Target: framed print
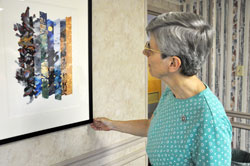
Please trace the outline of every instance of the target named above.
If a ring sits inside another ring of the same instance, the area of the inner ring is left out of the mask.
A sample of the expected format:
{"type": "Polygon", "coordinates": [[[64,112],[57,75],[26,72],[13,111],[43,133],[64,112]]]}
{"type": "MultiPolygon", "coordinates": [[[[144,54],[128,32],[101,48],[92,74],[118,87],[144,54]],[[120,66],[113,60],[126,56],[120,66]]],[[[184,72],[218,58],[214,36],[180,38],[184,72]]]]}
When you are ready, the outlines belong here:
{"type": "Polygon", "coordinates": [[[0,0],[0,86],[0,145],[11,142],[44,134],[77,126],[93,122],[92,107],[92,63],[91,16],[92,9],[91,0],[19,0],[0,0]]]}

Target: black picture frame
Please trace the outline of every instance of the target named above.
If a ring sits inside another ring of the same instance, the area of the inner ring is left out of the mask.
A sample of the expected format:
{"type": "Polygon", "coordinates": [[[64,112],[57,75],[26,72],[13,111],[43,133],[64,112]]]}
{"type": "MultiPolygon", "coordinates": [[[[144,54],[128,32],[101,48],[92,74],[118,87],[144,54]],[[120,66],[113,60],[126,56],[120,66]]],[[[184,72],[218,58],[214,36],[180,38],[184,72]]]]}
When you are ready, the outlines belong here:
{"type": "Polygon", "coordinates": [[[87,120],[81,121],[74,123],[64,125],[50,128],[33,132],[25,134],[12,137],[4,139],[0,139],[0,145],[22,140],[38,136],[46,134],[63,130],[84,125],[89,124],[93,122],[93,97],[92,78],[92,0],[87,0],[88,4],[88,48],[88,74],[89,80],[88,78],[89,90],[88,88],[89,92],[89,119],[87,120]]]}

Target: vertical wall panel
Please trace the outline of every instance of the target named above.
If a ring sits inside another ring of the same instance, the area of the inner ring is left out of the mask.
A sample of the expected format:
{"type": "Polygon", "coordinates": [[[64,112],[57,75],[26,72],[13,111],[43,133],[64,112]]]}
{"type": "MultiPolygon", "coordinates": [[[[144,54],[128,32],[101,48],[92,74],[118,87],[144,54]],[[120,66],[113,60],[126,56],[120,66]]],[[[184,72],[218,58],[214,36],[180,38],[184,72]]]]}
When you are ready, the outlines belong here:
{"type": "MultiPolygon", "coordinates": [[[[250,66],[249,62],[250,57],[249,50],[249,31],[250,11],[249,13],[250,5],[250,1],[248,0],[242,0],[241,7],[242,5],[241,20],[242,22],[241,35],[242,33],[241,38],[240,48],[244,48],[240,50],[240,52],[242,56],[243,57],[241,62],[243,66],[242,91],[241,106],[242,104],[242,112],[249,112],[250,114],[249,107],[249,98],[250,94],[249,89],[250,79],[249,81],[250,66]],[[248,111],[247,109],[248,107],[248,111]]],[[[240,148],[243,149],[250,151],[249,143],[250,143],[249,131],[246,131],[248,132],[242,130],[241,144],[242,143],[240,148]]],[[[243,120],[243,123],[246,123],[246,120],[243,120]]]]}
{"type": "MultiPolygon", "coordinates": [[[[243,66],[244,57],[243,54],[244,44],[243,46],[244,40],[244,20],[245,14],[244,16],[245,6],[245,0],[238,0],[238,11],[237,20],[237,44],[236,53],[237,57],[236,62],[237,62],[236,75],[236,93],[235,98],[236,104],[235,109],[236,111],[245,112],[244,107],[243,109],[242,101],[246,99],[241,98],[243,97],[242,96],[244,87],[243,86],[243,76],[238,72],[237,72],[239,68],[243,66]]],[[[242,130],[241,128],[239,135],[240,149],[245,150],[246,148],[246,130],[242,130]]],[[[246,123],[246,121],[247,120],[243,119],[239,122],[246,123]]]]}
{"type": "MultiPolygon", "coordinates": [[[[239,40],[239,34],[238,30],[239,24],[239,11],[240,7],[238,1],[239,0],[233,0],[233,27],[232,36],[229,37],[232,37],[232,68],[231,79],[232,77],[231,84],[231,104],[230,104],[233,111],[238,111],[238,93],[237,95],[238,89],[239,77],[237,77],[237,69],[239,58],[239,50],[238,46],[239,40]]],[[[241,137],[241,129],[236,129],[235,135],[236,139],[236,147],[239,147],[240,145],[239,137],[240,139],[241,137]]],[[[241,119],[237,118],[233,120],[235,120],[238,122],[240,122],[240,120],[241,119]]]]}
{"type": "MultiPolygon", "coordinates": [[[[196,0],[196,11],[197,9],[196,14],[197,14],[201,16],[202,16],[202,9],[200,0],[196,0]]],[[[202,69],[198,72],[197,76],[202,80],[202,69]]]]}
{"type": "MultiPolygon", "coordinates": [[[[247,112],[250,113],[250,45],[249,47],[250,41],[250,10],[246,10],[246,24],[245,35],[246,37],[244,41],[247,42],[246,45],[247,47],[245,52],[243,53],[248,55],[247,59],[248,59],[247,69],[246,74],[247,72],[247,97],[248,95],[247,100],[248,100],[247,103],[247,112]]],[[[247,145],[248,152],[250,152],[250,131],[248,131],[248,135],[247,140],[248,140],[247,145]]],[[[248,0],[247,2],[246,9],[249,9],[250,7],[250,3],[248,0]]],[[[248,120],[247,124],[250,124],[250,120],[248,120]]]]}
{"type": "Polygon", "coordinates": [[[186,7],[187,5],[185,1],[183,4],[183,12],[186,12],[186,7]]]}
{"type": "MultiPolygon", "coordinates": [[[[226,62],[227,69],[226,70],[226,91],[225,96],[226,94],[226,99],[225,106],[224,104],[226,110],[232,110],[231,105],[230,107],[231,101],[231,82],[232,64],[232,37],[228,36],[227,39],[227,58],[225,62],[226,62]]],[[[227,16],[228,22],[227,26],[228,24],[227,34],[231,35],[233,30],[232,28],[233,22],[232,17],[233,19],[233,12],[232,14],[233,8],[233,4],[232,0],[229,0],[228,5],[228,18],[227,16]]]]}
{"type": "MultiPolygon", "coordinates": [[[[202,74],[202,81],[205,83],[207,83],[207,60],[206,60],[203,65],[202,68],[201,72],[202,74]]],[[[207,19],[208,21],[207,16],[207,3],[206,2],[208,1],[202,1],[202,6],[203,12],[202,10],[202,15],[204,19],[204,20],[208,22],[207,19]]]]}
{"type": "Polygon", "coordinates": [[[220,40],[221,39],[221,35],[222,33],[221,28],[223,24],[222,20],[221,22],[222,16],[221,0],[216,0],[216,33],[216,50],[216,54],[215,58],[217,66],[216,64],[215,67],[215,75],[214,79],[215,85],[215,92],[216,96],[220,96],[219,92],[220,87],[218,86],[220,85],[219,82],[221,75],[221,71],[220,73],[222,67],[223,67],[222,59],[221,48],[222,48],[220,40]]]}
{"type": "Polygon", "coordinates": [[[198,14],[199,16],[200,12],[200,0],[196,0],[196,11],[197,9],[196,14],[198,14]]]}
{"type": "MultiPolygon", "coordinates": [[[[227,57],[225,63],[226,61],[226,71],[225,69],[226,77],[226,84],[225,82],[226,88],[225,94],[226,96],[226,100],[224,104],[226,110],[232,110],[232,99],[231,97],[233,89],[232,88],[232,63],[232,53],[233,41],[232,37],[233,29],[233,0],[229,0],[228,2],[228,6],[227,15],[228,15],[227,20],[228,29],[227,30],[227,57]]],[[[236,148],[237,139],[237,135],[238,129],[234,128],[233,131],[233,147],[236,148]]]]}
{"type": "Polygon", "coordinates": [[[230,19],[233,19],[232,26],[233,27],[232,32],[232,56],[231,61],[232,61],[231,84],[231,101],[230,105],[233,111],[237,111],[237,98],[236,94],[237,88],[236,90],[237,86],[236,70],[238,58],[237,52],[237,48],[238,38],[237,40],[238,33],[237,29],[238,25],[238,17],[236,16],[240,15],[238,13],[238,2],[237,0],[233,0],[233,8],[232,13],[233,11],[233,17],[230,19]]]}
{"type": "Polygon", "coordinates": [[[224,58],[223,75],[223,103],[226,110],[228,108],[224,105],[228,102],[227,101],[228,97],[226,97],[227,95],[227,71],[226,73],[227,69],[227,65],[228,53],[228,34],[227,36],[228,32],[228,20],[229,22],[228,18],[229,2],[223,0],[224,4],[223,9],[224,7],[224,39],[223,43],[224,41],[223,47],[224,45],[224,58]]]}
{"type": "Polygon", "coordinates": [[[197,1],[195,0],[193,2],[193,13],[197,14],[197,1]]]}
{"type": "MultiPolygon", "coordinates": [[[[244,41],[248,41],[247,45],[248,49],[246,49],[246,54],[248,54],[248,55],[247,59],[248,58],[247,70],[246,74],[247,72],[247,97],[248,95],[247,100],[248,100],[247,103],[247,112],[250,113],[250,46],[249,48],[250,40],[250,17],[249,19],[250,11],[248,10],[247,11],[249,12],[245,14],[248,14],[248,19],[246,19],[246,24],[248,24],[246,28],[247,29],[248,27],[248,30],[245,30],[246,34],[245,32],[246,40],[244,41]]],[[[248,131],[247,140],[248,140],[247,145],[247,149],[249,153],[250,151],[250,131],[248,131]]],[[[248,0],[247,7],[248,9],[250,8],[250,4],[248,0]]],[[[250,120],[248,120],[247,124],[250,124],[250,120]]]]}
{"type": "Polygon", "coordinates": [[[210,0],[210,6],[209,4],[210,8],[209,9],[211,10],[211,14],[209,18],[210,18],[210,24],[211,24],[214,31],[213,45],[211,53],[209,57],[209,62],[208,60],[209,67],[209,71],[208,69],[209,75],[209,86],[212,91],[215,92],[215,74],[216,58],[215,60],[216,52],[216,34],[217,36],[216,27],[216,0],[210,0]]]}
{"type": "Polygon", "coordinates": [[[223,77],[224,61],[225,61],[224,56],[224,22],[225,18],[224,20],[225,13],[224,15],[225,10],[224,6],[225,6],[224,0],[221,0],[220,5],[221,8],[220,13],[221,22],[220,33],[220,53],[221,57],[220,66],[219,64],[220,68],[219,70],[220,76],[218,81],[219,91],[219,98],[222,103],[223,101],[223,86],[224,88],[223,83],[224,75],[223,77]]]}
{"type": "Polygon", "coordinates": [[[193,0],[190,0],[190,7],[189,8],[191,13],[193,13],[193,8],[194,4],[193,0]]]}

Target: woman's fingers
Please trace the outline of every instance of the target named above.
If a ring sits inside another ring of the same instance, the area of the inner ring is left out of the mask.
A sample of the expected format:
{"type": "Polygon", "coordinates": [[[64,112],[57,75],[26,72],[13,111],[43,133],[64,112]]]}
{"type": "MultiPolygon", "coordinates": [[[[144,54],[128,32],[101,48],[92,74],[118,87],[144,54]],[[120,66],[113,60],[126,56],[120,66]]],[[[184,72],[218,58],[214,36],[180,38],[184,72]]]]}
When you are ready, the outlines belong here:
{"type": "Polygon", "coordinates": [[[97,130],[97,128],[93,123],[89,125],[92,126],[90,127],[96,130],[97,130]]]}
{"type": "Polygon", "coordinates": [[[89,125],[95,130],[102,130],[107,131],[111,130],[111,125],[110,127],[111,123],[110,125],[110,119],[108,119],[104,117],[99,117],[94,119],[92,124],[89,125]]]}
{"type": "Polygon", "coordinates": [[[90,124],[91,127],[95,130],[103,130],[107,131],[110,130],[108,126],[106,126],[104,122],[103,123],[104,118],[95,118],[93,122],[93,123],[90,124]]]}

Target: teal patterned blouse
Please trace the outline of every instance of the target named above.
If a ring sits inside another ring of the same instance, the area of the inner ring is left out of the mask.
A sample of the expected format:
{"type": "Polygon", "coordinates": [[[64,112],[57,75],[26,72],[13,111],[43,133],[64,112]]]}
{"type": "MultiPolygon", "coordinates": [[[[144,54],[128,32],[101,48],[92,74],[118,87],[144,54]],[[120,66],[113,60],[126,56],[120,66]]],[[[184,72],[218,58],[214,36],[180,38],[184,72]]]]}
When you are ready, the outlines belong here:
{"type": "Polygon", "coordinates": [[[148,141],[146,150],[150,161],[153,166],[194,166],[192,165],[201,166],[231,166],[231,151],[232,127],[225,113],[223,106],[217,98],[208,87],[205,90],[198,94],[188,99],[176,99],[168,87],[162,96],[158,105],[154,113],[154,117],[151,121],[148,133],[148,141]]]}

